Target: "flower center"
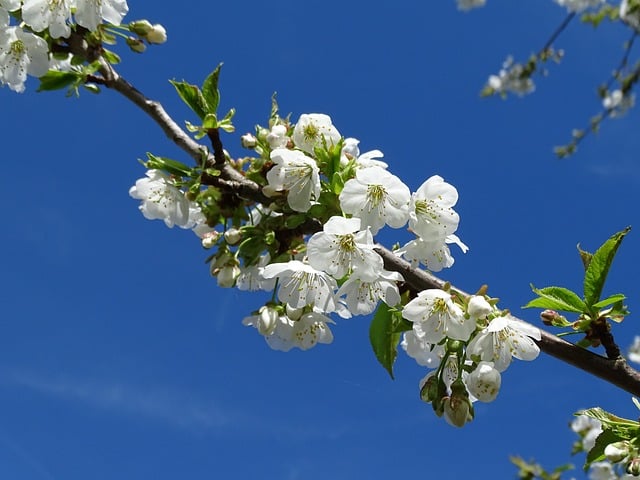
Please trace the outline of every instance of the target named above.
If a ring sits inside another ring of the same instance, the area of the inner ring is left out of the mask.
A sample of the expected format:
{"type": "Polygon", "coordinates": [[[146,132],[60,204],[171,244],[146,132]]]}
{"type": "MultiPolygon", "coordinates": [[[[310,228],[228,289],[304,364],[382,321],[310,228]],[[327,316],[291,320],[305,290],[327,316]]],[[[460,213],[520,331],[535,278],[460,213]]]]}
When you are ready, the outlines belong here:
{"type": "Polygon", "coordinates": [[[303,135],[306,141],[315,141],[317,138],[319,134],[319,130],[317,126],[312,123],[310,123],[304,127],[303,131],[303,135]]]}
{"type": "Polygon", "coordinates": [[[352,252],[356,251],[356,245],[353,234],[349,234],[345,235],[339,235],[339,249],[344,252],[352,252]]]}
{"type": "Polygon", "coordinates": [[[433,202],[426,200],[417,200],[415,203],[415,211],[417,215],[430,217],[433,221],[437,220],[438,216],[435,210],[432,206],[433,202]]]}
{"type": "Polygon", "coordinates": [[[385,186],[373,184],[368,186],[367,193],[368,198],[374,207],[383,202],[388,193],[386,191],[384,187],[385,186]]]}
{"type": "Polygon", "coordinates": [[[15,56],[21,56],[26,52],[26,48],[22,40],[16,40],[11,44],[10,49],[11,54],[15,56]]]}

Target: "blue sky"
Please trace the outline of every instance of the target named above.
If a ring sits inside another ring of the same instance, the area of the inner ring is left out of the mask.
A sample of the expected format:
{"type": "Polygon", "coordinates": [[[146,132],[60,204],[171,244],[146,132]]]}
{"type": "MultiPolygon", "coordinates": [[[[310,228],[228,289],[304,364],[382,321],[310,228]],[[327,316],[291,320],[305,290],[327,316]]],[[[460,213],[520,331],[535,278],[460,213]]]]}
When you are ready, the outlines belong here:
{"type": "MultiPolygon", "coordinates": [[[[566,461],[575,437],[566,426],[577,409],[598,405],[627,417],[637,416],[629,395],[544,355],[532,363],[517,362],[504,374],[501,393],[493,404],[476,405],[476,420],[462,429],[453,429],[418,400],[418,381],[426,372],[403,354],[398,357],[395,382],[377,364],[368,344],[368,319],[359,317],[334,325],[335,343],[307,351],[275,352],[240,320],[263,302],[263,297],[217,287],[204,262],[206,256],[194,234],[143,219],[127,189],[145,173],[137,161],[147,152],[187,160],[142,113],[113,92],[68,99],[62,93],[36,94],[37,81],[30,80],[25,95],[0,90],[5,119],[0,135],[5,146],[2,197],[6,223],[1,235],[4,256],[0,279],[0,477],[15,480],[269,478],[291,480],[370,478],[514,478],[508,455],[532,456],[550,468],[566,461]]],[[[457,13],[453,0],[423,3],[403,1],[381,7],[329,0],[311,8],[294,1],[213,3],[195,0],[175,13],[170,2],[130,1],[130,20],[143,17],[166,25],[170,42],[135,57],[124,49],[120,72],[148,96],[160,100],[177,121],[193,120],[166,80],[173,78],[198,83],[222,60],[222,108],[236,107],[237,134],[222,137],[229,152],[240,156],[239,136],[268,117],[271,93],[277,91],[282,113],[329,113],[342,135],[360,138],[362,150],[382,149],[391,170],[414,189],[435,173],[459,188],[460,238],[471,247],[443,277],[469,292],[486,282],[503,306],[536,324],[539,313],[518,309],[531,298],[529,283],[580,288],[581,266],[574,245],[593,250],[612,233],[638,223],[638,112],[605,124],[600,134],[586,139],[575,158],[557,161],[551,147],[566,141],[572,128],[583,126],[600,107],[594,91],[618,62],[627,33],[621,26],[605,24],[597,31],[574,22],[557,44],[567,56],[546,78],[536,78],[537,93],[519,100],[479,99],[478,92],[510,52],[521,59],[541,47],[566,13],[550,0],[489,0],[487,7],[467,14],[457,13]]],[[[624,242],[606,288],[608,293],[626,292],[632,312],[638,300],[637,271],[640,241],[635,229],[624,242]]],[[[640,330],[633,315],[613,331],[624,348],[640,330]]]]}

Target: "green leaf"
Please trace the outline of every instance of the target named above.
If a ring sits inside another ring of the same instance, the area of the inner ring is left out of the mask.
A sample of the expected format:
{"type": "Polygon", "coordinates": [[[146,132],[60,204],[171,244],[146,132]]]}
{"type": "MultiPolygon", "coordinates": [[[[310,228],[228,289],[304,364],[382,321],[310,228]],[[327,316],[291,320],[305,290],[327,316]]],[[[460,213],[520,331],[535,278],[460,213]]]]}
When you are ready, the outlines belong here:
{"type": "Polygon", "coordinates": [[[37,91],[51,91],[66,88],[78,80],[79,76],[77,72],[66,72],[54,70],[49,70],[47,73],[39,78],[40,84],[37,91]]]}
{"type": "Polygon", "coordinates": [[[591,253],[581,249],[580,244],[576,245],[578,251],[585,270],[586,271],[590,263],[593,256],[591,253]]]}
{"type": "Polygon", "coordinates": [[[595,308],[601,308],[611,304],[613,304],[617,302],[620,302],[626,299],[626,296],[622,294],[614,294],[592,305],[595,308]]]}
{"type": "Polygon", "coordinates": [[[611,264],[619,246],[626,234],[630,232],[630,226],[622,231],[615,234],[606,241],[593,255],[585,272],[584,285],[584,296],[586,304],[591,307],[599,301],[611,264]]]}
{"type": "Polygon", "coordinates": [[[211,113],[215,114],[219,105],[220,95],[218,88],[218,83],[220,71],[222,64],[221,62],[215,69],[214,71],[209,74],[203,83],[202,88],[202,93],[207,105],[207,113],[211,113]]]}
{"type": "Polygon", "coordinates": [[[570,312],[581,313],[585,311],[586,305],[578,295],[572,291],[562,287],[547,287],[538,289],[531,285],[532,291],[540,296],[526,304],[523,308],[539,308],[566,311],[570,312]]]}
{"type": "Polygon", "coordinates": [[[388,372],[393,380],[394,376],[393,371],[393,365],[397,356],[397,348],[401,334],[393,323],[400,323],[394,321],[394,312],[383,302],[381,302],[373,318],[370,326],[369,335],[371,344],[377,359],[388,372]]]}
{"type": "Polygon", "coordinates": [[[163,170],[171,174],[183,177],[191,177],[192,169],[180,162],[164,157],[156,156],[147,151],[148,163],[147,161],[146,168],[163,170]]]}
{"type": "Polygon", "coordinates": [[[196,114],[200,119],[204,119],[207,112],[207,108],[206,101],[202,93],[198,87],[183,81],[170,80],[170,82],[176,89],[180,97],[196,114]]]}
{"type": "Polygon", "coordinates": [[[606,458],[604,452],[607,445],[622,440],[619,436],[611,430],[604,430],[596,439],[594,446],[588,453],[585,461],[584,470],[587,471],[590,467],[592,463],[605,460],[606,458]]]}

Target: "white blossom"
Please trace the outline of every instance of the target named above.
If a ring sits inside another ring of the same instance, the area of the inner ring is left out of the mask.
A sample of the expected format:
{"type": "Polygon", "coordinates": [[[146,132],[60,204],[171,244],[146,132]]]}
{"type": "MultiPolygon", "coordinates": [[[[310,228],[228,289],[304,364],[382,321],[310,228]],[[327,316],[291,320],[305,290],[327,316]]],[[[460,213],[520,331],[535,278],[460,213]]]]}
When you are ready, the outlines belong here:
{"type": "Polygon", "coordinates": [[[472,318],[477,319],[484,318],[495,309],[493,308],[485,298],[484,296],[480,295],[474,295],[469,298],[467,306],[467,312],[472,318]]]}
{"type": "Polygon", "coordinates": [[[325,313],[329,313],[336,310],[335,292],[337,288],[337,283],[335,279],[307,264],[297,260],[293,260],[286,263],[276,263],[265,266],[262,275],[265,279],[279,278],[278,299],[292,308],[300,308],[310,305],[325,313]]]}
{"type": "Polygon", "coordinates": [[[399,249],[394,252],[398,255],[401,255],[415,267],[420,263],[433,272],[437,272],[445,268],[451,267],[454,263],[454,259],[447,244],[456,243],[462,250],[464,254],[468,251],[468,247],[455,235],[450,235],[442,239],[437,239],[433,241],[427,241],[417,238],[409,242],[399,249]]]}
{"type": "Polygon", "coordinates": [[[345,296],[346,305],[351,313],[357,315],[368,315],[374,311],[380,299],[390,306],[394,306],[400,303],[400,294],[396,283],[403,280],[402,275],[397,272],[391,272],[384,270],[380,273],[378,278],[372,281],[366,281],[359,278],[357,274],[351,275],[347,281],[341,286],[336,295],[338,297],[345,296]]]}
{"type": "Polygon", "coordinates": [[[10,18],[9,20],[9,15],[7,11],[1,7],[0,8],[0,29],[5,29],[9,24],[10,18]]]}
{"type": "Polygon", "coordinates": [[[481,361],[473,371],[466,377],[465,382],[470,393],[478,400],[484,402],[492,402],[497,397],[501,384],[501,376],[499,371],[495,369],[492,362],[481,361]]]}
{"type": "Polygon", "coordinates": [[[25,23],[31,27],[35,32],[40,32],[48,28],[52,38],[69,37],[71,30],[68,22],[71,16],[72,1],[68,0],[24,0],[22,11],[22,17],[25,23]]]}
{"type": "Polygon", "coordinates": [[[484,6],[486,4],[486,0],[457,0],[457,6],[458,10],[465,11],[484,6]]]}
{"type": "Polygon", "coordinates": [[[534,360],[538,355],[540,351],[534,340],[540,340],[541,334],[539,329],[520,321],[507,314],[493,319],[476,337],[472,339],[467,348],[467,355],[479,355],[481,360],[494,362],[495,368],[502,373],[509,365],[513,357],[523,360],[534,360]]]}
{"type": "Polygon", "coordinates": [[[578,13],[583,11],[589,8],[595,7],[603,3],[605,0],[554,0],[558,5],[565,7],[570,12],[574,12],[578,13]]]}
{"type": "Polygon", "coordinates": [[[0,9],[4,10],[7,12],[12,12],[16,10],[20,9],[21,4],[21,0],[0,0],[0,9]]]}
{"type": "Polygon", "coordinates": [[[632,92],[623,93],[619,88],[615,90],[607,93],[602,102],[604,108],[608,110],[611,117],[622,117],[628,110],[634,106],[635,102],[635,94],[632,92]]]}
{"type": "Polygon", "coordinates": [[[324,224],[323,231],[315,233],[309,240],[307,246],[307,253],[310,264],[317,269],[326,272],[339,280],[349,273],[356,272],[359,278],[365,281],[371,281],[377,279],[383,268],[382,258],[373,249],[374,245],[372,235],[368,229],[360,231],[361,222],[359,218],[348,219],[343,217],[333,216],[324,224]]]}
{"type": "Polygon", "coordinates": [[[403,308],[402,316],[413,323],[413,330],[417,336],[431,344],[436,344],[446,337],[457,340],[467,341],[476,327],[476,321],[470,318],[466,319],[460,307],[454,303],[451,294],[439,289],[428,289],[422,291],[403,308]]]}
{"type": "Polygon", "coordinates": [[[433,369],[438,367],[444,354],[444,347],[441,345],[435,345],[426,341],[423,337],[418,336],[415,331],[411,330],[411,331],[404,332],[401,344],[406,353],[420,365],[433,369]]]}
{"type": "Polygon", "coordinates": [[[8,85],[11,90],[19,93],[23,92],[25,88],[24,84],[27,74],[38,77],[47,73],[49,67],[48,48],[46,41],[33,33],[26,32],[18,27],[7,27],[0,30],[0,83],[8,85]]]}
{"type": "Polygon", "coordinates": [[[361,154],[358,146],[360,142],[354,138],[346,138],[343,143],[341,154],[341,161],[340,159],[341,166],[346,166],[349,161],[353,160],[357,168],[367,168],[375,166],[386,169],[389,165],[378,159],[384,156],[380,150],[373,150],[361,154]]]}
{"type": "Polygon", "coordinates": [[[266,139],[271,149],[284,148],[286,147],[289,140],[289,137],[285,134],[287,134],[287,127],[284,125],[278,124],[273,126],[268,134],[267,133],[266,139]]]}
{"type": "Polygon", "coordinates": [[[196,209],[186,197],[183,192],[178,189],[168,175],[156,169],[151,169],[146,172],[146,178],[139,179],[129,191],[130,196],[143,202],[138,208],[148,220],[159,219],[164,221],[167,227],[171,228],[175,225],[184,228],[191,228],[195,225],[196,209]]]}
{"type": "Polygon", "coordinates": [[[374,166],[369,168],[357,169],[355,178],[348,180],[339,196],[340,204],[343,211],[361,219],[363,228],[368,226],[374,236],[386,224],[394,228],[399,228],[405,225],[409,216],[409,204],[411,197],[410,190],[400,179],[381,167],[374,166]]]}
{"type": "Polygon", "coordinates": [[[590,451],[595,445],[596,439],[603,431],[601,422],[599,420],[583,414],[577,416],[571,423],[571,429],[580,435],[583,448],[586,451],[590,451]]]}
{"type": "Polygon", "coordinates": [[[75,14],[75,19],[78,24],[94,32],[102,20],[118,26],[128,11],[128,6],[126,0],[75,0],[76,11],[75,14]]]}
{"type": "Polygon", "coordinates": [[[491,75],[488,80],[488,85],[496,92],[500,94],[505,94],[511,92],[521,96],[533,92],[535,88],[534,84],[529,75],[525,73],[523,65],[514,63],[513,58],[509,56],[505,61],[498,75],[491,75]]]}
{"type": "Polygon", "coordinates": [[[290,150],[282,148],[271,151],[271,159],[274,165],[267,174],[268,187],[276,191],[288,191],[287,200],[290,207],[294,210],[300,212],[306,212],[318,198],[320,194],[320,185],[319,170],[315,160],[297,150],[290,150]]]}
{"type": "Polygon", "coordinates": [[[632,345],[630,346],[628,351],[628,355],[627,355],[629,360],[636,363],[640,363],[640,336],[635,336],[632,345]]]}
{"type": "Polygon", "coordinates": [[[455,187],[447,183],[441,176],[435,175],[425,181],[411,197],[409,212],[409,228],[425,241],[432,241],[443,238],[450,234],[454,234],[458,227],[459,221],[459,216],[453,209],[458,199],[458,193],[455,187]]]}
{"type": "MultiPolygon", "coordinates": [[[[264,333],[266,342],[272,349],[282,351],[288,351],[294,348],[298,348],[302,350],[307,350],[319,343],[328,344],[333,341],[333,335],[327,324],[333,323],[328,317],[316,312],[312,312],[301,315],[299,319],[293,320],[285,314],[281,314],[275,324],[269,327],[264,333]]],[[[243,324],[247,326],[255,326],[260,332],[261,324],[264,320],[260,314],[243,319],[243,324]]]]}
{"type": "Polygon", "coordinates": [[[264,277],[264,268],[270,263],[270,256],[268,253],[261,256],[256,264],[242,268],[241,272],[236,281],[237,288],[244,291],[258,291],[256,290],[271,291],[275,286],[275,278],[268,279],[264,277]]]}
{"type": "Polygon", "coordinates": [[[315,113],[311,114],[302,114],[295,126],[292,137],[296,147],[308,153],[313,154],[315,147],[322,147],[325,142],[328,147],[336,144],[340,141],[341,136],[337,129],[333,126],[331,119],[328,115],[315,113]]]}

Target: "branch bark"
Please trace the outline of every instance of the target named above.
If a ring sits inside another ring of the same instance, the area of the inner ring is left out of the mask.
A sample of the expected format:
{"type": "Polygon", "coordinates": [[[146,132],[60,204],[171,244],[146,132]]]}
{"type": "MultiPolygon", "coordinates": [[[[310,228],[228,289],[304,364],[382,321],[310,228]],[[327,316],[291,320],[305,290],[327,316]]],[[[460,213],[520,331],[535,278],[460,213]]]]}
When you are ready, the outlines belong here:
{"type": "MultiPolygon", "coordinates": [[[[223,165],[216,165],[216,160],[206,147],[196,142],[172,119],[159,102],[148,99],[141,92],[119,75],[111,65],[101,59],[102,66],[100,70],[103,85],[121,94],[137,106],[158,124],[165,134],[180,148],[200,164],[205,154],[207,164],[216,166],[221,172],[220,177],[215,177],[221,187],[230,189],[245,198],[261,203],[269,204],[271,200],[263,194],[260,186],[246,178],[227,163],[223,165]]],[[[541,340],[536,342],[543,352],[593,375],[634,395],[640,396],[640,373],[628,365],[623,357],[609,359],[572,344],[541,329],[541,340]]],[[[375,250],[382,256],[386,269],[401,273],[408,285],[418,291],[430,288],[443,288],[446,282],[430,273],[413,267],[409,263],[379,244],[375,250]]],[[[455,287],[451,287],[461,295],[469,297],[469,294],[455,287]]],[[[315,229],[321,228],[316,222],[315,229]]]]}

